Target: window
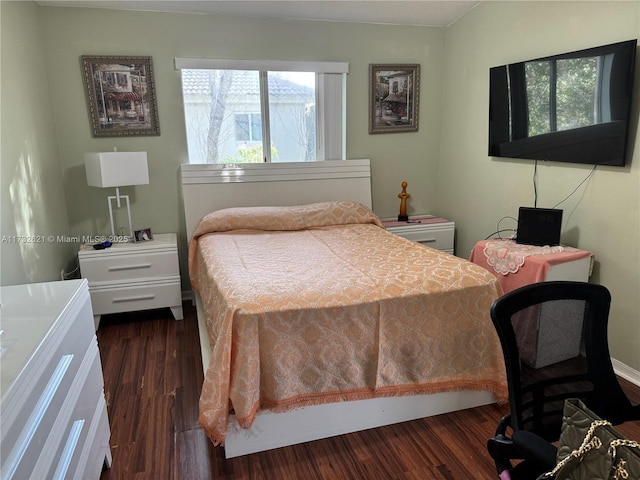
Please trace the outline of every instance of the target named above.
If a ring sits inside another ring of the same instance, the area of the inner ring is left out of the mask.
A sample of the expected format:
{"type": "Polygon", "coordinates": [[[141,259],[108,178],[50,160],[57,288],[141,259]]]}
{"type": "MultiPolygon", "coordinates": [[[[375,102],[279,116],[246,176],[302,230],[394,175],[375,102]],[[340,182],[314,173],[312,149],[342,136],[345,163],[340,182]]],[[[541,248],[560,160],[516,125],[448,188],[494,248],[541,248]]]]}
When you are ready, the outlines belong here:
{"type": "Polygon", "coordinates": [[[320,63],[235,61],[203,59],[176,59],[176,68],[181,69],[186,130],[190,163],[293,162],[345,158],[344,119],[344,76],[347,70],[347,64],[320,63]]]}

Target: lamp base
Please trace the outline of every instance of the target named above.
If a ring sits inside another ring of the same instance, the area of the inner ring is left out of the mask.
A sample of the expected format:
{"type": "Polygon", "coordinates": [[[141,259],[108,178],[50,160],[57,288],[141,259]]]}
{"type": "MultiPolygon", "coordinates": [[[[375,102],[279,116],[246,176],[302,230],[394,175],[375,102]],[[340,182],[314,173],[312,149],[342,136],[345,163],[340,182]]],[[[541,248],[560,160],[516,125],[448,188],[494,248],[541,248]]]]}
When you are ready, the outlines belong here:
{"type": "Polygon", "coordinates": [[[116,200],[116,208],[120,208],[120,200],[124,199],[126,203],[126,207],[128,220],[129,230],[128,240],[129,242],[133,241],[133,231],[131,217],[129,197],[128,195],[120,195],[117,187],[115,196],[108,196],[109,215],[110,219],[111,231],[112,238],[115,238],[116,236],[115,226],[113,213],[112,200],[116,200]]]}
{"type": "Polygon", "coordinates": [[[408,221],[409,219],[409,217],[405,215],[398,215],[398,221],[408,221]]]}

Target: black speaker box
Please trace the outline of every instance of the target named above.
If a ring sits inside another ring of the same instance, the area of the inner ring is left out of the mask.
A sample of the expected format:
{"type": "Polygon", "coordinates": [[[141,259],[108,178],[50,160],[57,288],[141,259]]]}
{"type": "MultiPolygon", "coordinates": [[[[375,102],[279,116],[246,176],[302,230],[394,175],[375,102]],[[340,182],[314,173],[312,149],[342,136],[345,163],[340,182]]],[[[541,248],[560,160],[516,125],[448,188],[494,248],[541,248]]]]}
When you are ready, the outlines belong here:
{"type": "Polygon", "coordinates": [[[520,207],[519,212],[516,242],[522,244],[541,246],[547,245],[552,246],[559,245],[560,239],[563,210],[525,207],[520,207]]]}

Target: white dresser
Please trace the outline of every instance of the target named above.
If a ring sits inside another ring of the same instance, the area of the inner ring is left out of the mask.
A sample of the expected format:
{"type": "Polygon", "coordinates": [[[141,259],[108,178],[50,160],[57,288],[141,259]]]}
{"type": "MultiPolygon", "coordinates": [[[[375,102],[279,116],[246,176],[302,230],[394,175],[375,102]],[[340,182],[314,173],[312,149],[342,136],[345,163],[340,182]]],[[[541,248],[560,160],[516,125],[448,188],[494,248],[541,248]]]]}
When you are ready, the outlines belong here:
{"type": "Polygon", "coordinates": [[[95,327],[97,329],[101,315],[105,314],[170,307],[175,319],[180,321],[183,317],[181,288],[176,234],[155,234],[153,240],[139,243],[115,243],[111,247],[98,251],[89,246],[84,246],[78,253],[81,275],[88,280],[93,307],[95,327]]]}
{"type": "Polygon", "coordinates": [[[86,279],[56,282],[0,287],[1,314],[0,355],[1,369],[0,430],[2,447],[0,451],[2,479],[99,479],[103,466],[112,464],[109,445],[110,431],[105,400],[102,369],[93,322],[90,298],[86,279]]]}

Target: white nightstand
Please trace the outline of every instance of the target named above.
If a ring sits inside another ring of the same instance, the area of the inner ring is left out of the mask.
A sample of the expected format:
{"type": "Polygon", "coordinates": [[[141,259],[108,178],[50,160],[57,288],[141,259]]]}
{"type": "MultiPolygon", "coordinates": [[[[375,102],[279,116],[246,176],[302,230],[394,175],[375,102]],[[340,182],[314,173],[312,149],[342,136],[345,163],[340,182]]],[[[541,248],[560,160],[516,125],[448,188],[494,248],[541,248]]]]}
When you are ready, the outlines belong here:
{"type": "Polygon", "coordinates": [[[398,221],[395,219],[382,219],[383,224],[388,231],[408,239],[449,253],[454,255],[454,245],[455,223],[446,219],[429,215],[409,217],[409,221],[398,221]]]}
{"type": "Polygon", "coordinates": [[[139,243],[117,243],[103,250],[96,250],[89,246],[84,246],[78,253],[81,275],[88,279],[93,309],[95,326],[97,330],[101,315],[113,313],[170,307],[175,320],[183,320],[181,289],[176,234],[155,234],[153,240],[139,243]]]}

